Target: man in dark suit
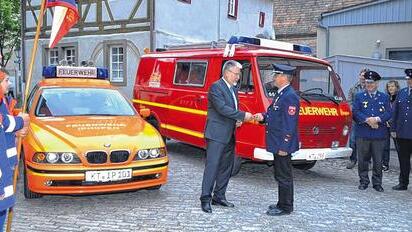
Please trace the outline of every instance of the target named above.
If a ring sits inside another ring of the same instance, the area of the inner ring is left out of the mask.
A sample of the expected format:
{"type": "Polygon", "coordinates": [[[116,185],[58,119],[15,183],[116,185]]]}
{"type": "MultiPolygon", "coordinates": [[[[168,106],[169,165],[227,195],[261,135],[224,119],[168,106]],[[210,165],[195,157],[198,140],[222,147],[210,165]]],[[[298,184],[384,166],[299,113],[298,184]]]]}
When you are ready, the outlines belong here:
{"type": "Polygon", "coordinates": [[[399,184],[391,188],[397,191],[407,190],[409,182],[409,177],[411,168],[412,142],[412,75],[412,69],[405,69],[406,76],[407,82],[407,87],[399,91],[394,105],[394,113],[393,113],[391,133],[392,137],[396,138],[399,149],[398,157],[399,159],[400,167],[399,184]]]}
{"type": "Polygon", "coordinates": [[[258,113],[253,116],[256,120],[266,123],[266,143],[267,151],[274,155],[274,164],[275,178],[278,182],[278,203],[270,205],[266,214],[272,216],[278,216],[290,214],[293,210],[293,180],[291,160],[291,154],[299,150],[298,124],[298,120],[300,105],[299,98],[291,86],[289,86],[294,74],[295,67],[279,64],[273,64],[274,74],[274,83],[278,88],[273,100],[266,113],[258,113]]]}
{"type": "Polygon", "coordinates": [[[204,212],[211,213],[212,209],[210,203],[227,207],[234,207],[233,203],[227,201],[225,195],[233,164],[234,159],[235,137],[235,128],[241,125],[241,122],[250,120],[253,116],[248,112],[243,112],[239,110],[238,103],[237,91],[234,87],[240,78],[242,65],[236,61],[230,60],[224,64],[222,71],[223,77],[211,85],[208,95],[208,111],[205,131],[205,135],[207,146],[207,154],[205,167],[202,184],[201,203],[201,207],[204,212]]]}

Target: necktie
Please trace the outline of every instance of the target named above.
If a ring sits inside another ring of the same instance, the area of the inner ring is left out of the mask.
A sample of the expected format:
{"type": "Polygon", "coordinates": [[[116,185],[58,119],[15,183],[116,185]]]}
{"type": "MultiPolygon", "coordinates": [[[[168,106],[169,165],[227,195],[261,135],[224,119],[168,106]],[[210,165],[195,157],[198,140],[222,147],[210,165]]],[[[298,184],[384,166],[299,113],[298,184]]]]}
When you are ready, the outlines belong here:
{"type": "Polygon", "coordinates": [[[237,108],[237,102],[233,87],[230,87],[230,92],[231,92],[235,105],[236,110],[237,108]]]}
{"type": "Polygon", "coordinates": [[[375,96],[375,94],[373,92],[371,95],[371,98],[374,98],[375,96]]]}

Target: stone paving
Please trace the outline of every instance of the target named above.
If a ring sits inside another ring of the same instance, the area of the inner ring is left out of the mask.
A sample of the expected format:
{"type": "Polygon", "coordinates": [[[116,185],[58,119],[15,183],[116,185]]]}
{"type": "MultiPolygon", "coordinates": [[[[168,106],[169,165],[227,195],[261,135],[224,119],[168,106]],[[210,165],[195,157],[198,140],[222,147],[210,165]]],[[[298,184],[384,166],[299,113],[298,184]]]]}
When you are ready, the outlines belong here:
{"type": "Polygon", "coordinates": [[[230,181],[226,198],[235,204],[235,208],[230,209],[214,206],[212,215],[201,212],[199,198],[206,151],[169,140],[168,149],[170,155],[169,178],[168,183],[159,190],[142,190],[133,192],[86,196],[45,196],[39,199],[25,200],[22,194],[22,177],[19,184],[18,202],[15,208],[13,231],[120,231],[352,231],[412,231],[412,190],[400,192],[392,191],[391,187],[397,183],[398,170],[395,168],[384,174],[383,181],[384,193],[379,193],[370,187],[365,192],[357,189],[358,184],[357,169],[349,170],[345,168],[346,160],[332,160],[319,162],[309,171],[294,170],[295,180],[295,210],[291,215],[279,217],[270,217],[265,214],[268,205],[275,202],[277,198],[277,186],[273,178],[273,168],[266,165],[249,163],[244,164],[239,174],[230,181]]]}

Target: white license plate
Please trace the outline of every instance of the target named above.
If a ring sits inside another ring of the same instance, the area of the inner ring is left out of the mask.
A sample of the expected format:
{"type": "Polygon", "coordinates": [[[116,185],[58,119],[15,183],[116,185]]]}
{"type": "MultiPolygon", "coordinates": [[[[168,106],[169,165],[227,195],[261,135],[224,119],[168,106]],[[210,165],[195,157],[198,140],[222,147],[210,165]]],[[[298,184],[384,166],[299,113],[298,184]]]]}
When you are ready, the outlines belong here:
{"type": "Polygon", "coordinates": [[[312,154],[307,154],[306,156],[306,160],[322,160],[326,158],[326,157],[325,153],[316,153],[312,154]]]}
{"type": "Polygon", "coordinates": [[[119,170],[114,170],[94,171],[86,171],[85,176],[85,181],[96,182],[106,182],[130,179],[132,178],[132,169],[121,169],[119,170]]]}

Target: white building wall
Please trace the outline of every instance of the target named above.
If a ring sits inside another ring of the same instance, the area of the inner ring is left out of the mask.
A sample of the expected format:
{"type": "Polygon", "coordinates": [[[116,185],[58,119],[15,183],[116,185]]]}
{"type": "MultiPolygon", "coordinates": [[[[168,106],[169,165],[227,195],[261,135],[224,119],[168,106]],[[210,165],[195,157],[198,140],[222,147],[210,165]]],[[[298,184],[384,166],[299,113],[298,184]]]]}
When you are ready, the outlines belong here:
{"type": "Polygon", "coordinates": [[[164,0],[155,2],[155,31],[154,35],[155,47],[160,48],[166,45],[181,44],[185,43],[215,41],[222,39],[227,40],[233,35],[237,35],[254,36],[264,32],[272,36],[274,33],[272,24],[273,20],[273,0],[239,0],[237,19],[232,19],[228,17],[228,0],[193,1],[189,4],[173,0],[164,0]],[[263,28],[259,27],[259,12],[265,12],[265,23],[263,28]]]}

